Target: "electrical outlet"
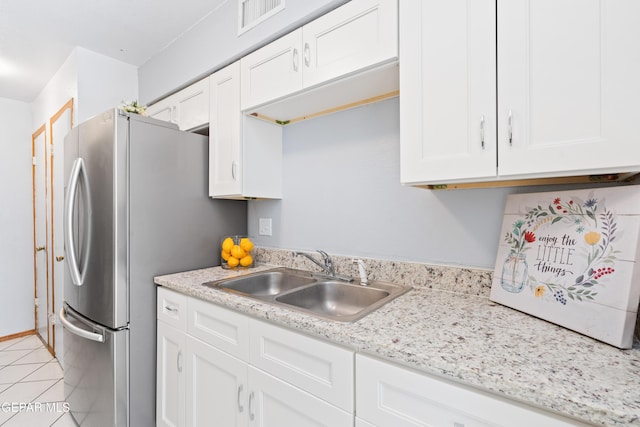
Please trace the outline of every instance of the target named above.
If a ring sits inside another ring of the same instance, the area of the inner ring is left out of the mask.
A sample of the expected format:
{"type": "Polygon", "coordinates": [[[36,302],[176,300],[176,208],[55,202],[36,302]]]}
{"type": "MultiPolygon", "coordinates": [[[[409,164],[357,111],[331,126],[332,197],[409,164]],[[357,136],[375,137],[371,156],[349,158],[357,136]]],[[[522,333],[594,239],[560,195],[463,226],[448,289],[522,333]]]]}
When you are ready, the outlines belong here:
{"type": "Polygon", "coordinates": [[[270,218],[259,218],[259,235],[270,236],[272,236],[272,219],[270,218]]]}

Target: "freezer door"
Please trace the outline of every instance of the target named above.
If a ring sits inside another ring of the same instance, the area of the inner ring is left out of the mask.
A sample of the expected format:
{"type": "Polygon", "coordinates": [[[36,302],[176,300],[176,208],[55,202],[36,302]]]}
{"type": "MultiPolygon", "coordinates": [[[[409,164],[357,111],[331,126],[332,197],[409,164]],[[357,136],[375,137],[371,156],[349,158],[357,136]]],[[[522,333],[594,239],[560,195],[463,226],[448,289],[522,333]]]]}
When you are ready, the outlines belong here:
{"type": "Polygon", "coordinates": [[[127,329],[116,331],[102,327],[81,316],[65,304],[59,315],[64,327],[64,389],[65,399],[69,404],[70,412],[80,427],[129,426],[128,401],[128,359],[129,333],[127,329]]]}
{"type": "Polygon", "coordinates": [[[65,279],[65,300],[74,309],[95,322],[113,329],[119,329],[128,325],[127,258],[127,166],[128,123],[126,117],[119,116],[116,110],[110,110],[78,126],[74,139],[70,138],[68,143],[77,145],[76,158],[67,158],[65,148],[65,170],[69,162],[72,166],[68,171],[65,201],[65,247],[69,277],[65,279]]]}

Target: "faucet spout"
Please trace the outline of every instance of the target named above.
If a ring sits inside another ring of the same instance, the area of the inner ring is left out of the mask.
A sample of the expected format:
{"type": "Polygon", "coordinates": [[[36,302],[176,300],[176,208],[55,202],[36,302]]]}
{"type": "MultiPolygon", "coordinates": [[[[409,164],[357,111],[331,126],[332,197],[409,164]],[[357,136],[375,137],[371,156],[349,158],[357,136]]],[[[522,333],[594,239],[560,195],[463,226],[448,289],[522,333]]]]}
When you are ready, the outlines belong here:
{"type": "Polygon", "coordinates": [[[331,257],[325,252],[321,250],[316,250],[322,257],[322,261],[318,260],[309,254],[302,252],[293,251],[293,256],[302,256],[308,259],[322,269],[324,274],[327,276],[341,280],[350,282],[354,280],[349,277],[338,275],[336,274],[331,257]]]}
{"type": "Polygon", "coordinates": [[[323,258],[323,262],[319,261],[312,256],[306,253],[302,252],[298,252],[294,251],[293,254],[295,256],[302,256],[308,259],[315,264],[321,268],[326,274],[333,275],[335,274],[332,263],[331,259],[327,253],[323,251],[316,251],[321,254],[323,258]]]}

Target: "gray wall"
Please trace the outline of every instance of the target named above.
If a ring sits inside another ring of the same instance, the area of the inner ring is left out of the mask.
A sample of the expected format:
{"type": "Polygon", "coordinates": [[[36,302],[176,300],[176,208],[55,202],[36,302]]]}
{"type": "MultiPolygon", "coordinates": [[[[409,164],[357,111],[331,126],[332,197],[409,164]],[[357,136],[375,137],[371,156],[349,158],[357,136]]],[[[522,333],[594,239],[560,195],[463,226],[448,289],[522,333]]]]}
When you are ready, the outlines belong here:
{"type": "Polygon", "coordinates": [[[259,246],[282,249],[309,250],[322,249],[332,254],[494,269],[505,203],[507,194],[566,190],[574,188],[590,188],[589,184],[436,191],[401,185],[399,158],[399,99],[392,99],[287,126],[284,130],[283,159],[283,200],[250,200],[248,208],[248,232],[259,246]],[[258,235],[259,218],[273,218],[273,236],[258,235]]]}
{"type": "Polygon", "coordinates": [[[335,254],[490,268],[494,265],[505,198],[513,189],[496,189],[433,191],[401,185],[399,175],[399,114],[398,97],[374,104],[284,127],[284,146],[283,199],[278,201],[258,200],[249,202],[248,226],[250,234],[260,246],[276,248],[309,250],[322,249],[335,254]],[[258,236],[258,218],[273,218],[273,237],[258,236]]]}
{"type": "Polygon", "coordinates": [[[31,110],[29,104],[0,97],[0,149],[2,153],[0,157],[0,337],[34,329],[34,303],[33,236],[31,136],[31,110]]]}
{"type": "Polygon", "coordinates": [[[237,0],[228,0],[212,13],[204,18],[181,37],[159,54],[149,60],[139,68],[139,100],[143,103],[150,103],[238,59],[247,53],[285,34],[307,22],[348,1],[344,0],[286,0],[286,8],[257,26],[238,36],[237,0]]]}

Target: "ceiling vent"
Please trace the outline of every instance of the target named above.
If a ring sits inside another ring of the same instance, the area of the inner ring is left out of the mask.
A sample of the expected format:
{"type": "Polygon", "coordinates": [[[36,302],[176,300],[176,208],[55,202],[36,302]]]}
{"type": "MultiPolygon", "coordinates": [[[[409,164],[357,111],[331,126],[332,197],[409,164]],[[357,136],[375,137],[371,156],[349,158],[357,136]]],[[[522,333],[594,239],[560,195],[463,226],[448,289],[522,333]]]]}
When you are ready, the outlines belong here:
{"type": "Polygon", "coordinates": [[[238,4],[239,26],[238,35],[242,34],[285,8],[285,0],[238,0],[238,4]]]}

